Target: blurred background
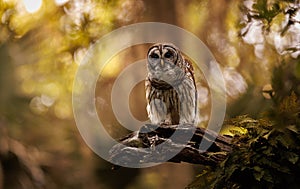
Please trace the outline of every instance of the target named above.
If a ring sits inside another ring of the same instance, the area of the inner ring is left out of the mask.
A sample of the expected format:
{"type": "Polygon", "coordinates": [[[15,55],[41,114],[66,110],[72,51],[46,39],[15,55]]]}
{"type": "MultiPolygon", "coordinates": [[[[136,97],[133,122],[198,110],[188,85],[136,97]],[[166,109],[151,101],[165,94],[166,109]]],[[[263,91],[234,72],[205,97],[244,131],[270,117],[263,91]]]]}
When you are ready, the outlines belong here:
{"type": "MultiPolygon", "coordinates": [[[[18,0],[0,0],[0,149],[0,188],[122,188],[127,189],[150,188],[185,188],[203,168],[199,165],[177,164],[166,163],[152,168],[138,169],[123,168],[116,171],[111,170],[111,165],[93,153],[84,142],[77,130],[72,111],[72,87],[77,68],[91,45],[104,35],[120,27],[139,22],[162,22],[176,25],[193,33],[205,43],[214,55],[223,72],[227,89],[227,118],[245,114],[257,118],[270,107],[274,76],[274,68],[285,67],[282,72],[275,72],[283,77],[282,86],[293,87],[299,96],[300,86],[292,84],[300,81],[300,21],[299,1],[287,0],[283,1],[269,0],[254,1],[220,0],[18,0]]],[[[95,97],[95,102],[99,116],[109,133],[117,139],[129,132],[120,125],[113,114],[110,101],[110,94],[115,79],[124,68],[135,61],[145,58],[149,44],[130,47],[112,58],[98,80],[95,97]]],[[[144,85],[142,81],[131,92],[129,101],[131,110],[136,119],[143,121],[147,120],[144,85]]],[[[201,113],[201,126],[205,126],[209,118],[210,102],[209,89],[201,73],[201,68],[196,68],[197,83],[201,113]]],[[[222,133],[228,133],[228,128],[223,128],[222,133]]],[[[280,91],[285,93],[285,87],[280,91]]]]}

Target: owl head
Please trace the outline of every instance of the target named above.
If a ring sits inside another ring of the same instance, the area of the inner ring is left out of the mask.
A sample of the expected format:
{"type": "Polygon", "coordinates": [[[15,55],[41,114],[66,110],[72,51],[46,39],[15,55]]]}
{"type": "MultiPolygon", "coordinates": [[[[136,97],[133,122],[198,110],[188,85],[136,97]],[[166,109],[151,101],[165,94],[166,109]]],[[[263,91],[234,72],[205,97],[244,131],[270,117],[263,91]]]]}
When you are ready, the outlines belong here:
{"type": "Polygon", "coordinates": [[[182,55],[180,51],[175,45],[168,43],[157,43],[150,47],[148,51],[147,57],[148,63],[147,68],[148,66],[148,76],[150,79],[161,80],[171,84],[183,79],[185,74],[183,68],[182,70],[183,59],[182,55]]]}

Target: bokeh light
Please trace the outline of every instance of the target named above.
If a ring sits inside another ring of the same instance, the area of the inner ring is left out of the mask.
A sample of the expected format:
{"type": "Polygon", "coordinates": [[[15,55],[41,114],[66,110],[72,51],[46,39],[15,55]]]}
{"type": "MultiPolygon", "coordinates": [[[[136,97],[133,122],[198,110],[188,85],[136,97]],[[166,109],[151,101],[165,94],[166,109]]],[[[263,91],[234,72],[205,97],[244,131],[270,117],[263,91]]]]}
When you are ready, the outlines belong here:
{"type": "Polygon", "coordinates": [[[70,0],[55,0],[55,3],[59,6],[60,6],[68,2],[70,0]]]}
{"type": "Polygon", "coordinates": [[[23,3],[25,7],[27,12],[31,13],[35,13],[36,12],[41,8],[42,4],[42,0],[23,0],[23,3]]]}

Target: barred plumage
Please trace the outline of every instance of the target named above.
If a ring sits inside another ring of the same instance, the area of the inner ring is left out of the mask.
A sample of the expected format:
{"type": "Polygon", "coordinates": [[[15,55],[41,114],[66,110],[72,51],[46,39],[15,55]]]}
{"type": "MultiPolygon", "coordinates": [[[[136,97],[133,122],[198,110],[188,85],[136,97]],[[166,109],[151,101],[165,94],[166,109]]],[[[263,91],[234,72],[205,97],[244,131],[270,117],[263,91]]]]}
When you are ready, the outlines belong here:
{"type": "Polygon", "coordinates": [[[147,109],[148,115],[152,123],[157,124],[168,124],[191,123],[196,124],[198,120],[197,105],[197,91],[194,78],[194,74],[192,64],[183,56],[178,48],[172,44],[167,44],[155,44],[149,48],[147,60],[148,60],[148,75],[145,82],[147,103],[147,109]]]}

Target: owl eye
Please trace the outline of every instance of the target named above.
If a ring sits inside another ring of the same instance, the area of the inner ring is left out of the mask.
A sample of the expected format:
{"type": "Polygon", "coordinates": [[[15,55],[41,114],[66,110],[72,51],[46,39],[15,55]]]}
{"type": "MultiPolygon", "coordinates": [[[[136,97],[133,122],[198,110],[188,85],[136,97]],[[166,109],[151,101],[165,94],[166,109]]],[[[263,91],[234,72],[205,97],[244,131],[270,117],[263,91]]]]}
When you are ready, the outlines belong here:
{"type": "Polygon", "coordinates": [[[167,58],[171,58],[173,55],[173,53],[169,51],[165,53],[164,57],[167,58]]]}
{"type": "Polygon", "coordinates": [[[151,55],[150,53],[150,58],[154,59],[158,59],[159,57],[156,53],[152,53],[151,55]]]}

